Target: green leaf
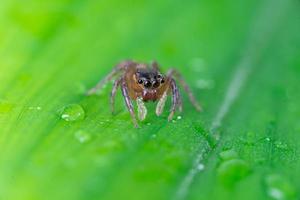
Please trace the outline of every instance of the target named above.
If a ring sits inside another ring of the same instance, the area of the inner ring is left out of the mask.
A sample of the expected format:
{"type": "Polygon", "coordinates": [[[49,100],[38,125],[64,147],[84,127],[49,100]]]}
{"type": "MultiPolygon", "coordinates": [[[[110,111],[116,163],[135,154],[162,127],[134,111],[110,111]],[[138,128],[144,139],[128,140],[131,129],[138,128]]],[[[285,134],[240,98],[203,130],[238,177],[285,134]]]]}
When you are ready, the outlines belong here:
{"type": "Polygon", "coordinates": [[[86,1],[64,0],[43,1],[31,0],[25,2],[1,0],[0,12],[0,199],[192,199],[299,199],[300,183],[299,162],[300,70],[300,21],[299,2],[293,0],[235,1],[126,1],[86,1]],[[204,108],[203,113],[198,113],[189,103],[187,95],[182,92],[184,107],[183,114],[177,113],[172,123],[167,121],[170,101],[161,117],[155,116],[155,103],[147,103],[148,115],[136,130],[119,91],[117,95],[115,116],[111,114],[109,100],[111,82],[96,95],[87,97],[84,93],[112,70],[119,61],[132,59],[143,62],[158,60],[164,73],[173,66],[181,72],[204,108]]]}

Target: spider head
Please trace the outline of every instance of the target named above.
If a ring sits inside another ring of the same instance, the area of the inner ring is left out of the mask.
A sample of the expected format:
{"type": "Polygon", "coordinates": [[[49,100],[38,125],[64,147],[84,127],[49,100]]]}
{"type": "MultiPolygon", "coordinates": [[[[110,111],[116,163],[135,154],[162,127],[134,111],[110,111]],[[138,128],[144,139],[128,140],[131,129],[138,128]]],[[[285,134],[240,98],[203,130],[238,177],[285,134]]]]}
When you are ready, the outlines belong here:
{"type": "Polygon", "coordinates": [[[136,78],[137,84],[141,86],[142,88],[147,89],[156,89],[160,87],[161,85],[165,83],[165,77],[159,72],[153,70],[145,69],[141,69],[143,70],[138,70],[136,74],[136,78]]]}

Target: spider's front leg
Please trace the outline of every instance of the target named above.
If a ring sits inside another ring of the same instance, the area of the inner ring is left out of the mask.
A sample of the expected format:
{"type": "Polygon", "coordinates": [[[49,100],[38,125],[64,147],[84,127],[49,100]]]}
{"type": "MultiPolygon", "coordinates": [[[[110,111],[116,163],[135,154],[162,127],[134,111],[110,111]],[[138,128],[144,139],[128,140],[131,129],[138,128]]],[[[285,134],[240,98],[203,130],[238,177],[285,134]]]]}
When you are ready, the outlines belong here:
{"type": "Polygon", "coordinates": [[[141,121],[145,120],[145,119],[147,115],[147,109],[145,105],[142,97],[138,97],[136,101],[137,101],[138,111],[138,117],[140,121],[141,119],[141,121]]]}
{"type": "Polygon", "coordinates": [[[172,105],[170,113],[168,119],[168,121],[171,121],[172,120],[177,107],[178,105],[180,110],[182,106],[181,107],[181,102],[179,93],[178,88],[174,79],[172,77],[170,81],[170,86],[172,93],[172,105]]]}
{"type": "Polygon", "coordinates": [[[171,90],[172,96],[172,103],[171,112],[168,118],[169,121],[171,121],[177,108],[178,108],[179,112],[182,112],[182,99],[175,81],[172,77],[168,77],[169,81],[168,82],[168,86],[159,100],[157,105],[156,108],[156,115],[159,116],[161,115],[164,109],[168,97],[168,93],[170,89],[171,90]]]}
{"type": "Polygon", "coordinates": [[[129,95],[127,84],[124,77],[122,77],[121,82],[121,87],[122,93],[124,97],[125,103],[128,109],[128,111],[129,111],[135,127],[137,128],[139,127],[138,125],[134,111],[133,105],[129,95]]]}
{"type": "Polygon", "coordinates": [[[200,112],[202,111],[202,109],[200,105],[197,101],[191,90],[189,86],[178,71],[174,69],[170,69],[168,73],[168,77],[175,77],[179,82],[183,88],[184,90],[188,95],[190,101],[197,111],[200,112]]]}
{"type": "Polygon", "coordinates": [[[102,89],[104,85],[110,81],[117,75],[123,71],[125,71],[129,65],[130,66],[133,62],[131,61],[124,61],[120,63],[105,77],[105,78],[98,82],[96,86],[90,89],[90,90],[85,94],[89,96],[94,94],[98,91],[102,89]]]}
{"type": "Polygon", "coordinates": [[[168,90],[164,92],[161,98],[160,98],[156,107],[156,115],[159,116],[161,115],[163,111],[167,100],[168,94],[168,90]]]}

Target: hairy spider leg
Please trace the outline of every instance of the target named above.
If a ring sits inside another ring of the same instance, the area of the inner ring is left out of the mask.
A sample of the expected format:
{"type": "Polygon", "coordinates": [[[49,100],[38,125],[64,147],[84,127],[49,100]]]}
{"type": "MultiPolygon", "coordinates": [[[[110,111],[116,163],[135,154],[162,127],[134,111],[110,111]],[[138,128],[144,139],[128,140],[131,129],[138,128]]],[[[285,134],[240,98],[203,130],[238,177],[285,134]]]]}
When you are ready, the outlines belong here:
{"type": "Polygon", "coordinates": [[[117,90],[120,85],[121,81],[121,78],[118,79],[114,82],[113,87],[111,93],[110,101],[111,105],[111,110],[114,115],[115,111],[115,98],[117,90]]]}
{"type": "Polygon", "coordinates": [[[176,110],[176,108],[178,104],[178,92],[179,94],[178,88],[174,79],[172,77],[170,81],[170,86],[172,93],[172,105],[168,119],[168,121],[171,121],[173,118],[174,114],[176,110]]]}
{"type": "Polygon", "coordinates": [[[178,71],[174,69],[170,69],[172,70],[169,70],[168,75],[169,77],[173,77],[173,76],[177,79],[178,79],[179,82],[182,86],[185,92],[188,94],[189,98],[189,99],[192,104],[196,109],[197,111],[201,112],[202,110],[201,106],[200,105],[197,101],[192,92],[190,88],[186,82],[178,71]]]}
{"type": "Polygon", "coordinates": [[[141,121],[145,120],[145,119],[147,115],[147,109],[145,105],[142,97],[138,97],[136,101],[137,101],[138,111],[138,117],[140,121],[141,119],[141,121]]]}
{"type": "MultiPolygon", "coordinates": [[[[167,98],[167,92],[169,91],[166,91],[161,98],[158,103],[156,108],[156,112],[157,116],[160,116],[162,114],[167,98]]],[[[182,112],[182,101],[181,96],[176,86],[176,88],[177,92],[175,93],[177,101],[176,106],[178,106],[179,111],[182,112]]],[[[155,61],[154,60],[151,64],[152,68],[158,72],[160,71],[159,66],[159,64],[155,61]]],[[[170,79],[174,78],[171,76],[174,74],[171,74],[167,77],[170,79]]],[[[173,112],[172,116],[174,114],[173,112]]],[[[176,83],[174,84],[176,85],[176,83]]]]}
{"type": "Polygon", "coordinates": [[[129,65],[133,63],[132,61],[124,61],[120,63],[106,76],[106,77],[99,82],[98,82],[96,86],[90,89],[87,93],[88,96],[94,94],[98,91],[102,89],[104,85],[110,81],[117,75],[121,72],[126,70],[129,65]]]}
{"type": "Polygon", "coordinates": [[[167,101],[168,93],[167,95],[168,91],[165,91],[162,96],[159,100],[158,103],[156,107],[156,115],[159,116],[161,115],[164,109],[166,101],[167,101]]]}
{"type": "Polygon", "coordinates": [[[133,105],[128,92],[128,88],[124,77],[122,77],[121,83],[121,87],[122,93],[124,97],[125,103],[128,109],[128,111],[129,111],[135,127],[138,128],[138,125],[134,111],[133,105]]]}
{"type": "Polygon", "coordinates": [[[103,79],[99,82],[98,82],[96,86],[90,89],[87,93],[88,97],[90,95],[96,94],[95,93],[98,91],[102,89],[104,85],[113,79],[121,70],[120,68],[116,67],[116,69],[115,67],[111,73],[110,73],[103,79]]]}

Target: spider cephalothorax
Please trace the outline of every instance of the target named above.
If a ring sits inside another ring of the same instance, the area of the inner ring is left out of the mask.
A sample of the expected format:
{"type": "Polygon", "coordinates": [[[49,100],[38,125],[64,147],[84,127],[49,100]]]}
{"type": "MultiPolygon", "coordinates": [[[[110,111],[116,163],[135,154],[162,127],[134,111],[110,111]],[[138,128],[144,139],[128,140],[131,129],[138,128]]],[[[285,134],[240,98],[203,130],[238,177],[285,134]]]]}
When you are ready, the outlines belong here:
{"type": "Polygon", "coordinates": [[[140,84],[143,88],[148,89],[156,89],[160,87],[161,85],[165,83],[165,79],[162,74],[157,71],[154,71],[150,69],[138,69],[135,75],[135,78],[138,84],[140,84]]]}
{"type": "Polygon", "coordinates": [[[159,69],[158,65],[155,61],[150,65],[139,63],[132,61],[124,61],[117,65],[110,74],[98,83],[95,87],[88,91],[88,95],[94,94],[104,86],[105,84],[116,76],[118,77],[114,84],[111,95],[111,100],[112,112],[114,112],[114,105],[116,92],[119,86],[121,86],[121,90],[125,100],[125,103],[131,115],[135,126],[138,127],[136,118],[133,107],[132,100],[136,100],[138,107],[138,116],[140,120],[144,120],[147,114],[147,110],[143,102],[152,101],[158,101],[156,109],[156,113],[158,116],[162,114],[168,94],[172,94],[172,105],[169,117],[169,121],[172,120],[174,114],[177,108],[181,113],[182,109],[182,100],[175,81],[176,78],[187,93],[192,104],[193,104],[197,111],[201,111],[201,108],[194,97],[189,87],[178,72],[173,69],[169,70],[166,76],[161,73],[159,69]]]}

